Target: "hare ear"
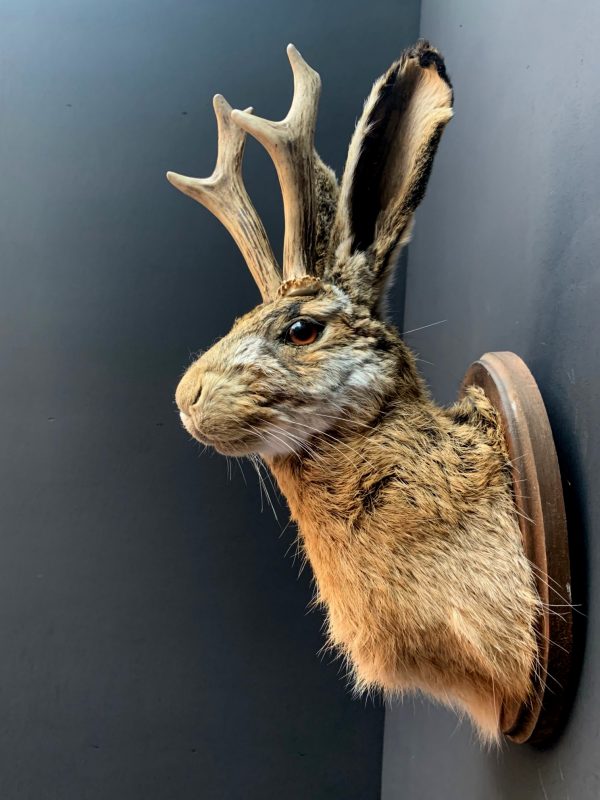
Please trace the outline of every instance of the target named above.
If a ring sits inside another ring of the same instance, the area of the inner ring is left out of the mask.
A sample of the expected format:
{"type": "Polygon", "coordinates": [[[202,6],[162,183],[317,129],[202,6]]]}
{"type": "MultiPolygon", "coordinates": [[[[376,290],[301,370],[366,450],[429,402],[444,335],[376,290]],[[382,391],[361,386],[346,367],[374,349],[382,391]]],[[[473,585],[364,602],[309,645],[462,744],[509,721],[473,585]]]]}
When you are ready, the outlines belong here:
{"type": "Polygon", "coordinates": [[[345,170],[342,178],[333,241],[337,250],[330,267],[329,279],[341,285],[354,298],[377,310],[382,308],[383,295],[400,248],[409,238],[413,213],[424,195],[434,156],[444,127],[452,115],[453,92],[441,55],[425,41],[419,41],[414,47],[407,50],[373,86],[350,144],[345,170]]]}

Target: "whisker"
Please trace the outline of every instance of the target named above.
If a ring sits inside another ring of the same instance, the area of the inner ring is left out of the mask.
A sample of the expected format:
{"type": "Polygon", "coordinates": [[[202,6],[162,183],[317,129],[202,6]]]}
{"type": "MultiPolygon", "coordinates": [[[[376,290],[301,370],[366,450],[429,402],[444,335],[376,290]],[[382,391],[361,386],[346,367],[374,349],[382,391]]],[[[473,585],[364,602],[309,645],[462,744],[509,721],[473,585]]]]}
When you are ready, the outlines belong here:
{"type": "Polygon", "coordinates": [[[533,562],[529,561],[532,570],[538,579],[548,588],[549,592],[556,596],[563,601],[563,604],[549,604],[558,607],[563,607],[568,608],[584,617],[588,616],[580,609],[579,604],[574,604],[572,603],[560,593],[559,588],[562,588],[561,585],[550,576],[546,574],[540,569],[533,562]],[[554,585],[552,585],[547,581],[551,580],[554,585]]]}
{"type": "Polygon", "coordinates": [[[532,524],[534,524],[534,520],[533,520],[528,516],[515,508],[514,510],[517,515],[523,518],[532,524]]]}
{"type": "MultiPolygon", "coordinates": [[[[347,447],[352,452],[367,463],[373,470],[377,469],[374,464],[371,463],[363,453],[361,453],[346,442],[343,441],[326,432],[317,431],[304,423],[301,423],[296,420],[290,420],[291,424],[297,425],[307,429],[317,436],[321,435],[326,437],[334,443],[347,447]]],[[[344,455],[341,452],[340,455],[344,455]]]]}
{"type": "Polygon", "coordinates": [[[258,478],[259,491],[261,506],[261,514],[264,510],[263,491],[261,477],[258,472],[255,460],[255,456],[249,453],[248,458],[256,472],[257,472],[258,478]]]}
{"type": "Polygon", "coordinates": [[[329,419],[337,421],[341,421],[351,425],[358,425],[365,428],[369,430],[373,430],[372,424],[356,420],[353,420],[349,417],[342,417],[334,415],[317,412],[312,411],[310,415],[321,417],[325,419],[329,419]]]}
{"type": "Polygon", "coordinates": [[[310,447],[307,442],[306,442],[299,437],[273,423],[269,423],[269,425],[279,431],[279,433],[286,436],[308,454],[316,460],[323,461],[323,459],[314,448],[310,447]]]}
{"type": "Polygon", "coordinates": [[[247,483],[245,473],[244,473],[240,458],[236,456],[235,459],[239,469],[242,475],[245,485],[247,486],[247,483]]]}
{"type": "Polygon", "coordinates": [[[445,323],[449,320],[444,319],[429,324],[408,330],[403,332],[399,335],[403,336],[419,331],[435,326],[445,323]]]}
{"type": "Polygon", "coordinates": [[[272,500],[268,491],[267,487],[260,469],[260,463],[257,456],[250,453],[248,457],[253,465],[259,480],[259,486],[261,489],[261,512],[264,508],[262,501],[262,492],[263,490],[276,521],[280,523],[272,500]]]}
{"type": "MultiPolygon", "coordinates": [[[[335,444],[344,444],[336,439],[336,438],[325,432],[318,431],[302,423],[290,420],[289,423],[306,428],[311,433],[315,436],[324,436],[331,440],[335,444]]],[[[355,462],[346,454],[340,451],[339,448],[334,446],[333,449],[340,457],[344,458],[347,462],[353,466],[355,466],[355,462]]],[[[322,463],[328,463],[324,456],[319,455],[318,460],[322,463]]]]}

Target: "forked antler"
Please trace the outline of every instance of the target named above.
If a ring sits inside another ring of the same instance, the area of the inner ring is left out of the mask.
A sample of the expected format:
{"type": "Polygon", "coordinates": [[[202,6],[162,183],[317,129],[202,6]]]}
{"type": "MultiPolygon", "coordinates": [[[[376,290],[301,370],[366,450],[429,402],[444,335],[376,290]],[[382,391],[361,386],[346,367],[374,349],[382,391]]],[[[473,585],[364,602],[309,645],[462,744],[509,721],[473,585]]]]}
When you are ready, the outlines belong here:
{"type": "Polygon", "coordinates": [[[252,116],[248,111],[233,110],[232,118],[239,126],[252,135],[265,147],[275,165],[283,197],[285,226],[283,264],[283,280],[302,277],[311,271],[314,254],[316,218],[314,179],[314,135],[321,84],[319,75],[305,62],[296,48],[291,44],[286,47],[294,78],[294,95],[288,114],[283,120],[276,122],[252,116]]]}
{"type": "MultiPolygon", "coordinates": [[[[167,172],[167,179],[177,188],[209,209],[229,231],[243,255],[265,302],[273,299],[281,282],[281,275],[264,227],[244,187],[242,176],[242,161],[246,134],[232,120],[232,108],[221,95],[215,95],[213,102],[218,128],[218,153],[215,169],[210,177],[203,179],[187,177],[173,172],[167,172]]],[[[242,113],[246,116],[251,116],[251,108],[242,113]]]]}
{"type": "Polygon", "coordinates": [[[205,206],[220,220],[235,240],[247,263],[265,301],[273,299],[281,283],[281,274],[263,225],[245,189],[242,178],[242,161],[246,132],[250,133],[265,147],[275,166],[283,195],[285,230],[284,239],[283,280],[305,276],[312,270],[316,235],[316,219],[314,134],[321,83],[318,73],[308,66],[294,46],[289,44],[287,50],[294,77],[294,95],[288,114],[283,120],[276,122],[252,116],[252,109],[233,110],[221,95],[216,95],[213,102],[218,125],[218,156],[213,174],[207,179],[190,178],[169,171],[166,176],[173,185],[205,206]]]}

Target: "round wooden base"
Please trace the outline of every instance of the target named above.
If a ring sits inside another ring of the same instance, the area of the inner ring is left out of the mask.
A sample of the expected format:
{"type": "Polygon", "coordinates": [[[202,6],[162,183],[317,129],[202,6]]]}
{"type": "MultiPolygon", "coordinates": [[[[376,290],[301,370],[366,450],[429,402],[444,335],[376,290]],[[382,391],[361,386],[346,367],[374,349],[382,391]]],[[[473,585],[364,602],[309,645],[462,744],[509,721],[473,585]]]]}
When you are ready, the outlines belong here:
{"type": "Polygon", "coordinates": [[[572,642],[572,614],[569,554],[566,521],[560,473],[552,434],[544,404],[536,383],[525,363],[512,352],[492,352],[484,355],[469,368],[463,380],[462,391],[468,386],[475,385],[481,387],[500,415],[512,469],[512,489],[525,551],[532,565],[537,588],[544,610],[540,618],[537,631],[539,660],[532,682],[531,694],[527,702],[516,706],[503,706],[501,713],[501,729],[508,738],[517,743],[529,742],[542,745],[554,738],[562,721],[571,662],[572,642]]]}

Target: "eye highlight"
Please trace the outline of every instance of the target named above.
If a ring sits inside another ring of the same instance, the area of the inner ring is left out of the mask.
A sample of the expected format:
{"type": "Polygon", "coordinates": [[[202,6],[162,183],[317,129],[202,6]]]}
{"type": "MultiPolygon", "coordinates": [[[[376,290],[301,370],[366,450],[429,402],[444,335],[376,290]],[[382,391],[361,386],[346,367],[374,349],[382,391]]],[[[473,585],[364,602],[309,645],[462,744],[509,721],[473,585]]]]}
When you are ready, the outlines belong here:
{"type": "Polygon", "coordinates": [[[285,341],[296,346],[305,346],[314,343],[319,336],[325,326],[311,319],[298,319],[290,325],[285,334],[285,341]]]}

